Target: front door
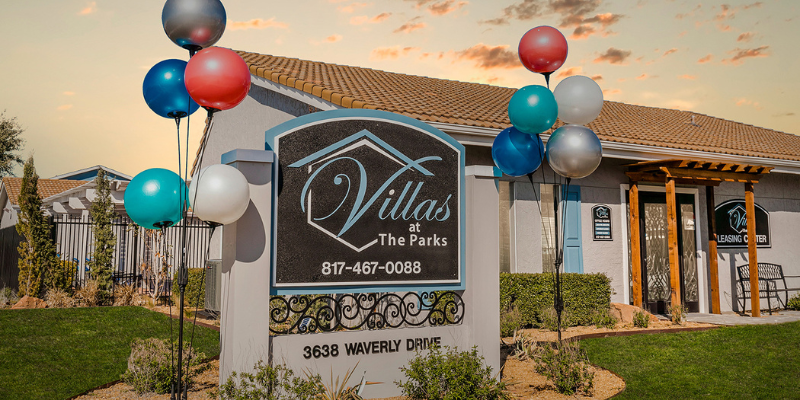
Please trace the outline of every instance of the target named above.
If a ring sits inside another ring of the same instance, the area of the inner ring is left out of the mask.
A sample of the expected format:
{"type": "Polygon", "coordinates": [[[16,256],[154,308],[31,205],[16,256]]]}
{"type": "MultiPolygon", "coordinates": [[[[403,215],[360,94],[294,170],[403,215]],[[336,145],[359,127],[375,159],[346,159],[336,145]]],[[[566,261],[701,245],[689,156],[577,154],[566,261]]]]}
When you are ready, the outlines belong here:
{"type": "MultiPolygon", "coordinates": [[[[640,232],[644,233],[641,242],[643,294],[643,307],[653,313],[665,314],[671,299],[668,226],[666,198],[666,193],[640,192],[640,232]]],[[[699,312],[699,305],[696,253],[697,249],[695,232],[696,226],[695,221],[694,194],[677,194],[678,245],[681,286],[680,290],[682,302],[690,312],[699,312]]]]}

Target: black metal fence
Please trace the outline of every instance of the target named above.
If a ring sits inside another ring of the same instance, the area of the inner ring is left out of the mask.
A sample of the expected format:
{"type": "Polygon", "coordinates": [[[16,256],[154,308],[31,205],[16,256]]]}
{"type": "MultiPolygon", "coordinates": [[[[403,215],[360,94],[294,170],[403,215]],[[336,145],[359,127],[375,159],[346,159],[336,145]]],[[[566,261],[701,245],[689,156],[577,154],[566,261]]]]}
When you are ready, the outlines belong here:
{"type": "MultiPolygon", "coordinates": [[[[121,217],[113,221],[112,228],[116,241],[113,263],[113,279],[115,284],[134,284],[141,293],[148,293],[154,296],[171,296],[172,279],[181,260],[183,228],[186,227],[186,264],[188,268],[203,268],[208,248],[211,231],[208,225],[197,219],[184,220],[178,225],[162,230],[147,230],[135,224],[126,217],[121,217]]],[[[92,231],[92,219],[87,216],[58,215],[51,219],[53,238],[57,247],[58,257],[74,269],[73,288],[82,288],[91,277],[91,267],[94,250],[94,237],[92,231]]],[[[17,266],[19,255],[17,249],[19,242],[23,240],[16,232],[14,226],[0,230],[0,275],[2,279],[0,287],[18,288],[17,278],[19,271],[17,266]]]]}

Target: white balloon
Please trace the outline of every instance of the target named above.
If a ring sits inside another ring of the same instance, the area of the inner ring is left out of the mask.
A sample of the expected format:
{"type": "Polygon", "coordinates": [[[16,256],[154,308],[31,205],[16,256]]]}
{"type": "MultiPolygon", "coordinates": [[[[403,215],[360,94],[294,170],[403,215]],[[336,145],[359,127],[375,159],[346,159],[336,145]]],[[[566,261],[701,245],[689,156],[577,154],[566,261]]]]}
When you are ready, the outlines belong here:
{"type": "Polygon", "coordinates": [[[602,110],[603,104],[603,92],[599,85],[593,80],[584,76],[572,76],[563,80],[559,83],[554,91],[554,95],[558,106],[558,116],[564,123],[568,124],[585,125],[597,118],[602,110]]]}
{"type": "Polygon", "coordinates": [[[190,205],[195,216],[207,222],[213,222],[225,225],[236,221],[245,213],[250,201],[249,184],[243,174],[237,169],[231,166],[220,164],[216,164],[201,169],[199,173],[191,182],[189,189],[189,197],[190,205]]]}

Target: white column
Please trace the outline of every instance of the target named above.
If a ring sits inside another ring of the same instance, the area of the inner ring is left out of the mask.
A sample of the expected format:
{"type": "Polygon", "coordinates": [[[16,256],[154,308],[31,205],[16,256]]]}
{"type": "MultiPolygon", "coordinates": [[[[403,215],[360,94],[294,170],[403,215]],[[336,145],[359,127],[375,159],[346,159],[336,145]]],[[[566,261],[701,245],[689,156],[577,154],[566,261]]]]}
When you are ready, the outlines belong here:
{"type": "Polygon", "coordinates": [[[222,163],[234,166],[243,173],[249,183],[251,201],[245,214],[236,222],[225,226],[223,232],[222,259],[221,327],[220,384],[226,382],[232,371],[251,371],[257,360],[269,360],[269,315],[271,247],[272,170],[274,155],[271,151],[238,149],[222,155],[222,163]]]}

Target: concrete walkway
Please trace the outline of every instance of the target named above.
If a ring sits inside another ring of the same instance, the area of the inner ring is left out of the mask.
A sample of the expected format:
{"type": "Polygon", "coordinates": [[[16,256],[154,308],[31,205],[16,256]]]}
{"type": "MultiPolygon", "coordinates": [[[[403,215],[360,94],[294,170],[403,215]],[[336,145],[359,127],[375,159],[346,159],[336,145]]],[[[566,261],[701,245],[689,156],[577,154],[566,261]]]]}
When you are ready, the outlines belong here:
{"type": "Polygon", "coordinates": [[[761,318],[753,318],[748,315],[744,316],[735,313],[713,314],[689,313],[686,319],[691,322],[707,323],[711,324],[732,326],[737,325],[753,325],[774,324],[797,321],[800,321],[800,311],[784,310],[778,312],[774,311],[772,316],[767,312],[762,312],[761,318]]]}

